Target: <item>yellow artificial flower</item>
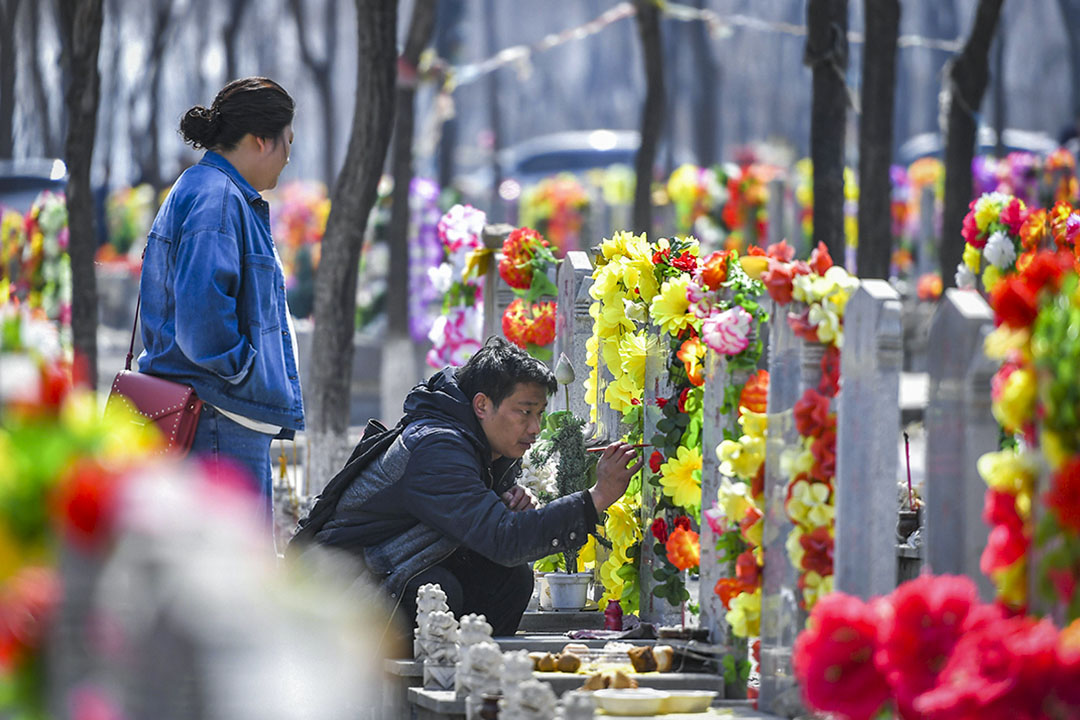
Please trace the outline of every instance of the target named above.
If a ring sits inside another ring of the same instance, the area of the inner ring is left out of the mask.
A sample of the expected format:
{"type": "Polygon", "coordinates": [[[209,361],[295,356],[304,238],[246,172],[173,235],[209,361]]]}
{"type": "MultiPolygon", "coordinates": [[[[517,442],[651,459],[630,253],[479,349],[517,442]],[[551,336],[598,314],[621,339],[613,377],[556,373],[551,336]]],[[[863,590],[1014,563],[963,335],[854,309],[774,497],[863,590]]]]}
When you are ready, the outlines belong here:
{"type": "Polygon", "coordinates": [[[1056,432],[1043,428],[1040,433],[1040,444],[1043,455],[1046,459],[1050,470],[1053,472],[1061,468],[1068,460],[1073,455],[1060,436],[1056,432]]]}
{"type": "Polygon", "coordinates": [[[644,387],[646,358],[651,345],[650,336],[644,331],[628,333],[620,339],[618,347],[622,372],[632,379],[636,386],[644,387]]]}
{"type": "Polygon", "coordinates": [[[829,503],[830,491],[828,485],[821,483],[810,483],[804,480],[794,482],[790,490],[790,498],[787,505],[788,515],[799,524],[810,529],[817,527],[830,525],[835,515],[835,508],[829,503]]]}
{"type": "Polygon", "coordinates": [[[1030,337],[1030,332],[1029,328],[1015,329],[1003,323],[987,335],[984,341],[984,351],[987,357],[998,360],[1004,360],[1010,351],[1020,349],[1026,355],[1029,347],[1030,337]]]}
{"type": "Polygon", "coordinates": [[[992,402],[992,411],[995,418],[1008,430],[1017,430],[1030,420],[1034,411],[1037,397],[1037,386],[1034,374],[1030,369],[1023,368],[1013,371],[1007,378],[997,399],[992,402]]]}
{"type": "Polygon", "coordinates": [[[842,333],[840,316],[820,303],[815,303],[810,306],[808,316],[808,323],[816,328],[819,341],[823,344],[832,344],[838,347],[842,347],[842,333]]]}
{"type": "Polygon", "coordinates": [[[738,422],[742,426],[744,435],[756,438],[765,438],[767,429],[768,419],[767,413],[757,413],[740,407],[740,416],[738,422]]]}
{"type": "MultiPolygon", "coordinates": [[[[763,514],[743,532],[744,536],[748,542],[752,544],[756,548],[760,548],[763,546],[764,520],[763,514]]],[[[760,564],[762,559],[759,553],[755,553],[760,564]]]]}
{"type": "Polygon", "coordinates": [[[985,232],[990,224],[998,219],[1001,211],[1000,196],[996,193],[981,196],[976,202],[974,210],[975,214],[975,219],[977,227],[980,232],[985,232]]]}
{"type": "Polygon", "coordinates": [[[1009,566],[997,570],[991,573],[991,579],[997,591],[997,599],[1009,607],[1018,608],[1026,605],[1027,597],[1027,567],[1026,556],[1022,556],[1009,566]]]}
{"type": "Polygon", "coordinates": [[[625,495],[607,509],[607,517],[605,523],[605,532],[615,548],[626,548],[641,540],[643,533],[636,516],[638,507],[637,497],[625,495]]]}
{"type": "Polygon", "coordinates": [[[738,441],[732,440],[724,440],[718,445],[716,450],[717,456],[721,463],[720,470],[723,475],[730,476],[735,476],[748,480],[752,479],[757,473],[765,457],[765,441],[763,437],[755,437],[744,435],[738,441]]]}
{"type": "Polygon", "coordinates": [[[669,196],[674,203],[686,205],[691,205],[697,200],[699,196],[704,194],[702,183],[698,180],[702,169],[693,164],[685,163],[677,168],[671,175],[667,183],[667,191],[669,196]]]}
{"type": "Polygon", "coordinates": [[[977,461],[976,468],[979,474],[991,489],[1015,495],[1030,492],[1034,485],[1039,469],[1037,459],[1031,453],[1019,453],[1010,449],[983,454],[977,461]]]}
{"type": "Polygon", "coordinates": [[[733,483],[726,477],[721,477],[721,482],[717,496],[717,505],[729,523],[734,524],[738,523],[744,518],[746,514],[755,504],[750,495],[750,486],[744,483],[733,483]]]}
{"type": "Polygon", "coordinates": [[[977,274],[980,272],[981,264],[981,251],[977,248],[969,244],[965,244],[962,256],[962,260],[964,264],[972,273],[977,274]]]}
{"type": "Polygon", "coordinates": [[[604,239],[601,244],[601,253],[605,259],[609,260],[626,254],[628,245],[638,240],[644,240],[645,236],[643,235],[636,236],[629,232],[621,231],[616,233],[609,239],[604,239]]]}
{"type": "Polygon", "coordinates": [[[815,458],[809,448],[810,444],[804,440],[802,447],[793,447],[785,449],[781,455],[780,462],[781,472],[785,477],[792,478],[800,474],[810,472],[815,463],[815,458]]]}
{"type": "Polygon", "coordinates": [[[699,506],[701,501],[701,480],[702,458],[701,451],[699,447],[689,448],[679,446],[675,458],[671,458],[660,467],[662,475],[660,479],[663,493],[669,496],[677,506],[686,507],[699,506]]]}
{"type": "Polygon", "coordinates": [[[595,535],[589,532],[586,544],[579,550],[577,558],[577,572],[584,572],[592,569],[595,565],[597,544],[595,535]]]}
{"type": "Polygon", "coordinates": [[[611,264],[598,266],[594,271],[593,276],[593,282],[589,289],[590,296],[595,300],[602,300],[620,292],[619,284],[621,280],[621,275],[618,271],[618,268],[611,264]]]}
{"type": "Polygon", "coordinates": [[[760,587],[752,593],[742,593],[733,597],[730,603],[731,608],[726,614],[726,619],[734,634],[740,637],[747,638],[760,635],[760,623],[762,591],[760,587]]]}
{"type": "Polygon", "coordinates": [[[833,592],[833,575],[828,575],[823,577],[814,571],[808,571],[804,577],[804,590],[803,592],[805,604],[808,612],[812,609],[818,600],[829,593],[833,592]]]}
{"type": "Polygon", "coordinates": [[[596,331],[602,338],[614,333],[633,332],[636,328],[634,322],[625,315],[625,308],[620,298],[616,298],[612,301],[605,300],[602,304],[596,320],[596,331]]]}
{"type": "Polygon", "coordinates": [[[785,548],[792,566],[796,568],[801,568],[803,558],[805,551],[801,543],[803,532],[802,528],[798,525],[794,525],[789,533],[785,543],[785,548]]]}
{"type": "Polygon", "coordinates": [[[660,328],[664,332],[670,335],[675,335],[696,320],[695,316],[689,312],[689,301],[687,297],[687,289],[691,281],[688,276],[683,275],[665,280],[658,295],[653,298],[650,308],[650,313],[653,320],[660,328]]]}
{"type": "Polygon", "coordinates": [[[640,401],[643,390],[642,386],[635,384],[630,376],[624,374],[613,382],[607,385],[604,391],[604,401],[612,408],[618,412],[624,414],[630,411],[634,405],[633,400],[640,401]]]}
{"type": "Polygon", "coordinates": [[[994,265],[988,262],[987,266],[983,272],[982,279],[983,285],[987,292],[993,291],[994,286],[1001,280],[1001,271],[994,265]]]}

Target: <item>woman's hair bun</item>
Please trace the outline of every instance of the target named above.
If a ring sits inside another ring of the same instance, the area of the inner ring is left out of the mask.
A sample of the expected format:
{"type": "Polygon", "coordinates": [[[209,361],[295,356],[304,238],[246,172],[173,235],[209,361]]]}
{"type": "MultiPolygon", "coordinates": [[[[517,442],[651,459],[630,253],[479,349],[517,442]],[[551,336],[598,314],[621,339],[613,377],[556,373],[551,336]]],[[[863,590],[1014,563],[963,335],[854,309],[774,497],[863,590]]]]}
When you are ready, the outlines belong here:
{"type": "Polygon", "coordinates": [[[180,131],[186,142],[191,144],[196,149],[213,147],[219,127],[217,115],[211,109],[197,105],[188,110],[181,119],[180,126],[180,131]]]}

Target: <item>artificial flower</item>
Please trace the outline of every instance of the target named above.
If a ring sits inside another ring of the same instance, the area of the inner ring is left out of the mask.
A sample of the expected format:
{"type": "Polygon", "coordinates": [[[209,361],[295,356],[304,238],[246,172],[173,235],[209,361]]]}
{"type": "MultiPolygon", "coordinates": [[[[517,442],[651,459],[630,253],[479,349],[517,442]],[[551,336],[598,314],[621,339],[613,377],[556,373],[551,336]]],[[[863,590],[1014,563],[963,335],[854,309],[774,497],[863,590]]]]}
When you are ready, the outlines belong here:
{"type": "Polygon", "coordinates": [[[797,637],[792,658],[795,673],[808,706],[818,711],[838,714],[851,720],[871,720],[889,698],[889,685],[875,664],[874,655],[877,649],[877,628],[882,618],[870,605],[857,598],[834,592],[817,602],[808,622],[808,629],[797,637]]]}
{"type": "Polygon", "coordinates": [[[523,226],[512,231],[505,240],[502,247],[502,255],[498,267],[499,275],[510,287],[525,290],[530,288],[534,272],[533,259],[544,248],[549,247],[547,242],[537,231],[523,226]]]}
{"type": "Polygon", "coordinates": [[[755,587],[747,584],[737,578],[720,578],[716,583],[714,587],[714,593],[719,597],[724,608],[729,611],[732,609],[732,600],[737,596],[744,593],[754,593],[755,587]]]}
{"type": "Polygon", "coordinates": [[[799,540],[804,552],[801,559],[800,568],[805,571],[815,573],[822,577],[831,576],[833,572],[833,563],[834,541],[830,527],[815,527],[812,531],[803,533],[799,540]]]}
{"type": "Polygon", "coordinates": [[[622,372],[632,379],[635,385],[644,387],[646,358],[653,341],[647,332],[643,331],[625,333],[618,341],[618,356],[621,361],[614,367],[619,367],[622,372]]]}
{"type": "Polygon", "coordinates": [[[704,360],[706,353],[706,347],[699,337],[695,335],[684,341],[675,356],[683,362],[688,378],[692,385],[699,387],[704,386],[704,360]]]}
{"type": "Polygon", "coordinates": [[[714,501],[712,507],[704,510],[702,514],[708,526],[713,533],[718,536],[724,534],[727,530],[726,517],[723,510],[719,505],[718,501],[714,501]]]}
{"type": "Polygon", "coordinates": [[[982,276],[982,283],[987,292],[992,292],[993,289],[1001,279],[1001,272],[997,266],[990,264],[988,264],[984,270],[982,276]]]}
{"type": "Polygon", "coordinates": [[[835,507],[829,502],[831,495],[831,488],[826,483],[811,483],[804,480],[798,480],[791,485],[788,491],[788,498],[786,504],[787,513],[792,520],[807,528],[812,528],[830,525],[835,516],[835,507]]]}
{"type": "Polygon", "coordinates": [[[730,599],[730,608],[724,617],[736,636],[747,638],[760,635],[760,622],[762,589],[758,588],[752,592],[744,592],[730,599]]]}
{"type": "Polygon", "coordinates": [[[683,507],[692,507],[700,504],[700,494],[702,459],[701,452],[698,447],[689,448],[680,446],[677,451],[676,457],[670,458],[661,467],[662,476],[660,480],[663,493],[671,498],[675,505],[683,507]]]}
{"type": "Polygon", "coordinates": [[[667,279],[660,290],[659,294],[653,298],[650,308],[650,313],[653,320],[660,328],[664,332],[670,335],[676,335],[680,331],[692,324],[695,319],[694,315],[689,312],[689,300],[687,296],[687,290],[691,281],[689,277],[683,276],[679,276],[667,279]]]}
{"type": "Polygon", "coordinates": [[[738,305],[705,319],[702,325],[701,338],[706,345],[720,354],[732,356],[742,352],[749,346],[749,337],[754,327],[753,316],[742,307],[738,305]]]}
{"type": "Polygon", "coordinates": [[[1002,386],[1000,394],[994,401],[991,408],[994,416],[1007,430],[1014,432],[1022,428],[1031,418],[1034,412],[1038,389],[1034,373],[1030,369],[1022,368],[1014,371],[1008,376],[1002,386]]]}
{"type": "Polygon", "coordinates": [[[716,448],[717,457],[720,461],[720,470],[722,475],[749,479],[755,475],[764,460],[765,446],[764,438],[745,435],[738,440],[723,440],[716,448]]]}
{"type": "Polygon", "coordinates": [[[698,533],[678,526],[670,535],[665,544],[668,561],[682,572],[698,566],[700,559],[700,543],[698,533]]]}
{"type": "Polygon", "coordinates": [[[968,243],[964,248],[962,256],[963,265],[973,273],[978,273],[981,268],[981,263],[982,255],[979,249],[968,243]]]}
{"type": "Polygon", "coordinates": [[[1052,476],[1050,490],[1044,495],[1044,501],[1060,525],[1074,532],[1080,532],[1080,456],[1075,456],[1067,462],[1052,476]]]}
{"type": "Polygon", "coordinates": [[[987,262],[1000,269],[1004,269],[1011,266],[1016,261],[1016,251],[1012,240],[1003,231],[995,231],[990,235],[982,253],[987,262]]]}
{"type": "Polygon", "coordinates": [[[829,416],[830,398],[820,393],[815,388],[808,388],[796,402],[793,409],[793,413],[796,430],[802,437],[818,437],[824,429],[829,416]]]}
{"type": "Polygon", "coordinates": [[[768,421],[768,417],[765,413],[753,412],[744,408],[739,417],[738,421],[743,430],[743,434],[752,438],[765,438],[767,430],[768,421]]]}
{"type": "Polygon", "coordinates": [[[664,461],[663,454],[659,451],[653,451],[650,456],[648,464],[651,470],[654,474],[660,472],[660,468],[664,461]]]}
{"type": "Polygon", "coordinates": [[[959,289],[971,289],[975,287],[976,277],[970,269],[966,265],[960,264],[957,269],[954,276],[954,282],[959,289]]]}
{"type": "Polygon", "coordinates": [[[765,413],[767,409],[767,396],[769,377],[768,370],[758,369],[748,379],[740,393],[739,405],[754,413],[765,413]]]}
{"type": "Polygon", "coordinates": [[[744,517],[747,511],[754,506],[754,502],[749,493],[749,487],[744,483],[733,483],[726,477],[721,476],[717,500],[715,507],[719,510],[722,517],[733,523],[737,522],[744,517]]]}
{"type": "Polygon", "coordinates": [[[636,519],[636,514],[639,506],[636,497],[625,495],[606,510],[605,533],[615,546],[626,548],[631,546],[642,538],[642,530],[636,519]]]}
{"type": "Polygon", "coordinates": [[[1038,314],[1038,304],[1036,294],[1021,277],[1009,276],[997,284],[990,296],[991,303],[997,320],[1015,329],[1027,328],[1031,326],[1038,314]]]}
{"type": "Polygon", "coordinates": [[[716,251],[707,256],[701,261],[698,283],[707,290],[716,291],[727,278],[728,266],[732,253],[728,251],[716,251]]]}
{"type": "Polygon", "coordinates": [[[665,519],[661,517],[657,517],[652,523],[650,527],[650,532],[657,541],[662,544],[667,542],[669,535],[669,531],[667,523],[665,519]]]}

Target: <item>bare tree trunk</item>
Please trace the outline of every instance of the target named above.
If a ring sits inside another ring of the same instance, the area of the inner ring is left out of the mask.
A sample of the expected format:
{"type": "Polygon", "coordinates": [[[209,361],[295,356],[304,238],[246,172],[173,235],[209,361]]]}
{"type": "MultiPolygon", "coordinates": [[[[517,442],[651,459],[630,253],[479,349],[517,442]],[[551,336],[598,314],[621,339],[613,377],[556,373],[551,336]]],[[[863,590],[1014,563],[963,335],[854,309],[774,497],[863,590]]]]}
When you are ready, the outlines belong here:
{"type": "Polygon", "coordinates": [[[410,333],[409,302],[409,247],[410,187],[413,176],[413,151],[416,83],[416,68],[421,54],[431,41],[436,20],[436,0],[415,0],[403,52],[400,60],[397,82],[391,162],[394,181],[389,225],[390,261],[387,286],[388,337],[383,346],[380,383],[381,405],[380,415],[385,423],[394,422],[400,417],[403,396],[420,378],[420,369],[410,333]]]}
{"type": "Polygon", "coordinates": [[[845,254],[844,231],[844,146],[848,101],[845,75],[848,59],[847,41],[848,15],[847,0],[807,0],[807,38],[804,61],[813,71],[810,144],[813,167],[813,244],[824,242],[834,260],[841,264],[845,254]]]}
{"type": "MultiPolygon", "coordinates": [[[[451,64],[458,62],[462,44],[462,22],[465,10],[463,0],[441,0],[437,17],[437,31],[435,40],[437,55],[451,64]]],[[[451,116],[442,124],[438,150],[438,182],[443,189],[452,188],[455,174],[455,158],[457,143],[457,120],[451,116]]]]}
{"type": "Polygon", "coordinates": [[[238,40],[244,28],[242,23],[245,12],[250,4],[250,0],[231,0],[223,38],[226,52],[225,83],[238,78],[239,54],[238,40]]]}
{"type": "Polygon", "coordinates": [[[320,103],[324,146],[323,167],[323,179],[328,184],[332,183],[336,167],[336,131],[332,81],[334,68],[336,64],[338,7],[338,0],[328,0],[325,10],[323,34],[325,41],[325,51],[321,59],[316,57],[311,46],[306,29],[306,17],[307,9],[301,0],[289,0],[288,4],[296,23],[302,62],[311,74],[320,103]]]}
{"type": "Polygon", "coordinates": [[[16,79],[16,36],[15,29],[20,0],[0,0],[0,159],[13,158],[14,140],[15,91],[16,79]]]}
{"type": "Polygon", "coordinates": [[[40,62],[40,35],[42,31],[41,14],[45,4],[41,2],[30,2],[29,27],[29,66],[31,70],[31,80],[36,109],[37,124],[41,133],[42,145],[42,155],[50,158],[57,157],[60,153],[57,137],[53,132],[53,125],[51,121],[53,114],[50,110],[48,94],[46,90],[40,62]]]}
{"type": "MultiPolygon", "coordinates": [[[[506,219],[502,213],[503,206],[499,194],[499,188],[502,182],[502,170],[499,158],[502,142],[499,101],[500,94],[499,71],[495,70],[486,76],[488,122],[491,135],[491,160],[492,180],[491,184],[488,217],[490,222],[502,221],[506,219]]],[[[486,55],[491,58],[498,51],[496,33],[496,0],[485,0],[484,9],[484,26],[486,55]]]]}
{"type": "Polygon", "coordinates": [[[995,157],[1004,158],[1006,154],[1005,144],[1003,135],[1007,124],[1007,111],[1005,81],[1005,27],[999,22],[991,48],[993,71],[991,76],[993,91],[992,120],[995,137],[995,157]]]}
{"type": "Polygon", "coordinates": [[[147,122],[143,132],[143,150],[139,161],[140,173],[139,182],[145,182],[158,189],[163,186],[160,157],[159,125],[161,102],[163,59],[171,34],[171,23],[173,0],[157,0],[152,10],[152,24],[150,38],[151,43],[144,72],[148,73],[147,87],[150,100],[150,110],[147,116],[147,122]]]}
{"type": "MultiPolygon", "coordinates": [[[[700,83],[701,103],[693,114],[694,148],[698,163],[702,166],[711,166],[719,160],[719,125],[717,121],[717,102],[719,94],[720,79],[716,60],[712,48],[712,41],[707,25],[702,22],[689,23],[691,54],[694,67],[699,70],[700,74],[696,82],[700,83]]],[[[697,0],[692,4],[700,9],[707,6],[706,0],[697,0]]]]}
{"type": "Polygon", "coordinates": [[[311,448],[308,491],[319,491],[348,456],[346,444],[355,323],[358,262],[368,215],[375,201],[377,184],[383,167],[393,123],[396,50],[395,46],[397,0],[355,0],[358,31],[357,36],[358,67],[353,124],[346,158],[331,195],[331,210],[322,244],[321,258],[316,280],[310,404],[307,415],[311,448]]]}
{"type": "MultiPolygon", "coordinates": [[[[122,76],[121,69],[122,49],[120,41],[121,33],[121,23],[120,0],[106,0],[104,12],[110,19],[110,28],[109,39],[105,44],[111,51],[107,66],[102,92],[103,102],[108,105],[119,106],[121,97],[122,76]]],[[[105,128],[102,134],[103,142],[98,156],[104,158],[104,169],[103,186],[107,189],[111,184],[112,156],[116,132],[116,120],[118,113],[110,112],[105,114],[105,128]]]]}
{"type": "Polygon", "coordinates": [[[1068,75],[1070,84],[1071,98],[1071,113],[1070,120],[1080,126],[1080,0],[1058,0],[1064,25],[1068,49],[1069,67],[1068,75]]]}
{"type": "Polygon", "coordinates": [[[954,270],[961,260],[963,244],[960,240],[963,220],[968,208],[972,193],[971,165],[974,154],[977,128],[976,115],[982,102],[988,80],[988,60],[989,50],[999,18],[1003,0],[979,0],[971,33],[959,55],[954,56],[946,65],[941,114],[948,124],[943,130],[945,138],[945,204],[939,257],[944,284],[948,287],[955,285],[954,270]]]}
{"type": "Polygon", "coordinates": [[[658,143],[662,128],[664,109],[663,63],[660,29],[660,9],[653,0],[635,0],[637,24],[641,41],[646,83],[646,96],[642,106],[640,146],[635,159],[636,182],[633,213],[633,228],[635,233],[648,233],[652,228],[651,184],[658,143]]]}
{"type": "Polygon", "coordinates": [[[863,80],[861,96],[861,118],[859,144],[859,177],[860,189],[858,213],[859,240],[856,264],[861,278],[888,278],[892,248],[891,221],[891,193],[890,170],[893,140],[893,117],[896,70],[896,53],[901,9],[899,0],[865,0],[866,41],[863,50],[863,80]]]}
{"type": "Polygon", "coordinates": [[[95,136],[100,84],[98,61],[103,14],[102,0],[62,0],[59,5],[63,60],[71,79],[66,91],[65,102],[68,119],[65,143],[65,156],[69,177],[66,193],[70,234],[69,247],[72,269],[72,328],[74,349],[85,361],[91,386],[96,386],[97,372],[97,295],[93,260],[96,249],[93,200],[90,175],[95,136]]]}

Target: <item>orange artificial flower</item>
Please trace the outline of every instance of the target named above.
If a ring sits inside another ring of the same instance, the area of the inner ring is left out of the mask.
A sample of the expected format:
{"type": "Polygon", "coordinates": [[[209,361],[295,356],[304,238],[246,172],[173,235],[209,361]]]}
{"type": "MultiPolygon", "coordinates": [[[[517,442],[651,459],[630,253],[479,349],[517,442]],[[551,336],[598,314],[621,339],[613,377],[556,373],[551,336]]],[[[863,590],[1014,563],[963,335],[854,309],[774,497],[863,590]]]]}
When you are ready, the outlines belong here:
{"type": "Polygon", "coordinates": [[[698,533],[679,526],[670,535],[666,544],[667,557],[670,563],[680,570],[687,570],[698,566],[700,559],[700,543],[698,533]]]}

